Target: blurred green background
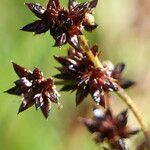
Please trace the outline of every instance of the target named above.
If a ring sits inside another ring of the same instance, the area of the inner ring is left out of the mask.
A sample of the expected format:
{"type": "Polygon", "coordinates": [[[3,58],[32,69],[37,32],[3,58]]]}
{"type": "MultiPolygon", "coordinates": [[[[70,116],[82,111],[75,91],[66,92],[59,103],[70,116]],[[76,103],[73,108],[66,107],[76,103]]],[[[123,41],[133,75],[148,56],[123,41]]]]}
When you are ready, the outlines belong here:
{"type": "MultiPolygon", "coordinates": [[[[61,93],[61,103],[65,106],[61,110],[54,104],[48,121],[45,120],[40,111],[36,111],[34,107],[30,108],[26,112],[16,115],[21,102],[21,98],[3,93],[4,91],[13,86],[13,81],[17,80],[17,77],[12,68],[11,61],[26,67],[32,70],[35,66],[40,68],[46,77],[54,75],[57,71],[54,67],[59,65],[54,62],[53,55],[66,55],[68,45],[62,47],[61,49],[52,47],[54,43],[54,41],[48,33],[38,36],[34,36],[30,33],[19,31],[20,28],[36,18],[23,4],[25,0],[1,0],[0,5],[0,12],[1,16],[0,21],[0,99],[0,149],[5,150],[52,150],[92,150],[100,149],[92,140],[91,136],[83,125],[79,121],[78,116],[90,116],[92,108],[91,105],[90,97],[86,100],[76,109],[74,94],[66,93],[61,93]]],[[[92,44],[96,42],[99,45],[102,52],[101,59],[109,59],[116,64],[119,62],[125,62],[127,66],[125,73],[126,77],[134,80],[138,83],[132,88],[127,91],[134,100],[137,106],[142,113],[148,125],[150,124],[149,110],[150,104],[149,100],[150,94],[150,71],[149,67],[150,53],[150,24],[149,20],[150,16],[150,4],[149,0],[100,0],[96,9],[95,14],[96,21],[99,25],[98,29],[91,33],[84,32],[92,44]]],[[[116,99],[112,102],[114,114],[118,112],[127,106],[118,98],[113,98],[116,99]]],[[[135,141],[141,141],[143,137],[142,132],[139,136],[135,136],[129,143],[133,150],[137,146],[135,141]]],[[[133,128],[137,128],[138,125],[131,112],[129,115],[129,123],[133,128]]],[[[47,1],[45,0],[29,1],[31,2],[37,2],[46,5],[47,1]]],[[[68,3],[64,0],[60,2],[65,5],[68,3]]]]}

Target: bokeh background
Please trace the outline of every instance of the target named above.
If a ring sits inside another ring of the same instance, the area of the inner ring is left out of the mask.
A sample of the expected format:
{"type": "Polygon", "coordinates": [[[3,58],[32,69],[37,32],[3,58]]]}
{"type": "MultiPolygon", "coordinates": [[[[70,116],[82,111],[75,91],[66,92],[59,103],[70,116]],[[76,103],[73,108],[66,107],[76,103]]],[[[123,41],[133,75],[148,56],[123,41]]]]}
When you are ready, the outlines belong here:
{"type": "MultiPolygon", "coordinates": [[[[68,45],[62,47],[61,49],[52,47],[54,43],[54,41],[48,33],[38,36],[34,36],[30,33],[19,31],[21,27],[37,18],[23,5],[24,0],[1,0],[0,3],[0,65],[0,149],[5,150],[54,150],[92,150],[90,149],[96,150],[101,149],[92,140],[90,133],[86,129],[79,121],[79,116],[83,116],[90,117],[92,111],[90,96],[76,109],[75,102],[74,93],[61,93],[61,103],[65,106],[61,110],[54,104],[48,120],[45,120],[40,111],[36,111],[34,107],[21,114],[17,115],[18,108],[22,99],[19,97],[8,95],[2,92],[13,86],[13,81],[17,79],[17,77],[12,68],[11,61],[15,62],[32,70],[35,66],[40,68],[46,77],[54,75],[57,71],[54,67],[59,66],[54,60],[53,55],[66,55],[68,45]]],[[[101,60],[110,59],[115,65],[119,62],[125,62],[127,66],[125,73],[125,76],[136,81],[136,85],[127,91],[131,96],[144,117],[148,125],[150,124],[150,119],[149,115],[150,111],[150,66],[149,68],[150,60],[150,0],[100,0],[95,13],[96,22],[100,25],[94,32],[90,33],[85,32],[91,44],[97,43],[102,51],[101,60]]],[[[126,108],[126,106],[120,99],[115,97],[112,103],[112,109],[115,114],[124,108],[126,108]]],[[[142,132],[139,135],[134,137],[131,141],[128,141],[132,150],[142,141],[143,137],[142,132]]],[[[129,123],[132,128],[137,128],[138,124],[132,114],[133,113],[129,113],[129,123]]],[[[32,2],[37,2],[46,5],[47,0],[32,0],[32,2]]],[[[67,5],[67,1],[61,0],[62,4],[67,5]]]]}

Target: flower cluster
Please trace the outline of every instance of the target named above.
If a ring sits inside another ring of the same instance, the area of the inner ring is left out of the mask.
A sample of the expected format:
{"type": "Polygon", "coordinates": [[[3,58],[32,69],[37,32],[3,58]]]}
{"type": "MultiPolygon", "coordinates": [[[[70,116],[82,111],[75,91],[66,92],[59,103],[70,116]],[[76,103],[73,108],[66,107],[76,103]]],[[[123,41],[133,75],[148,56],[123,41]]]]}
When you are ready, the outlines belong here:
{"type": "MultiPolygon", "coordinates": [[[[26,5],[39,19],[24,26],[21,30],[30,32],[34,32],[34,34],[41,34],[49,31],[55,41],[55,46],[60,47],[68,42],[72,46],[68,50],[68,56],[55,56],[55,60],[62,65],[56,69],[58,69],[59,73],[53,76],[61,81],[62,86],[61,91],[76,91],[76,105],[78,105],[90,94],[95,103],[102,106],[106,110],[104,111],[95,108],[93,119],[88,119],[82,118],[82,121],[91,133],[95,135],[95,142],[100,143],[106,141],[109,143],[112,149],[127,150],[127,146],[124,140],[135,134],[140,130],[131,130],[127,125],[127,110],[121,112],[118,116],[114,117],[109,109],[110,105],[106,108],[106,102],[110,91],[111,92],[116,92],[121,98],[126,100],[126,102],[130,107],[134,114],[138,113],[130,102],[130,98],[126,94],[120,92],[134,84],[134,81],[123,79],[123,72],[125,68],[125,64],[121,63],[115,66],[109,61],[105,61],[101,64],[98,58],[99,54],[97,45],[90,47],[87,40],[82,36],[82,30],[93,31],[98,25],[95,23],[93,15],[94,10],[99,0],[92,0],[88,2],[79,3],[74,0],[69,0],[67,9],[61,6],[59,0],[49,0],[46,9],[39,4],[35,3],[25,3],[26,5]]],[[[37,67],[32,71],[26,69],[14,63],[13,62],[13,67],[19,78],[15,83],[15,86],[7,90],[7,93],[19,96],[23,96],[23,100],[20,106],[18,113],[23,111],[34,105],[35,105],[36,109],[41,109],[42,112],[45,118],[48,118],[49,112],[51,109],[51,103],[59,104],[59,94],[55,88],[54,82],[52,78],[45,79],[41,71],[37,67]]],[[[148,145],[150,140],[148,139],[140,146],[144,147],[148,145]]],[[[134,115],[140,120],[138,115],[134,115]]],[[[146,132],[144,128],[142,132],[146,132]]],[[[141,127],[144,125],[139,121],[141,123],[141,127]]]]}
{"type": "Polygon", "coordinates": [[[140,131],[138,130],[131,130],[127,125],[127,110],[122,111],[118,116],[114,117],[113,117],[112,113],[109,108],[106,112],[104,112],[99,109],[95,109],[94,111],[94,115],[92,119],[88,119],[82,118],[82,121],[88,129],[92,134],[95,134],[95,140],[97,143],[101,143],[105,141],[107,141],[113,149],[124,150],[128,150],[127,145],[124,140],[124,139],[128,138],[133,135],[137,134],[140,131]]]}
{"type": "Polygon", "coordinates": [[[24,99],[20,106],[18,113],[19,113],[27,109],[33,105],[35,105],[36,109],[41,109],[42,112],[46,119],[47,117],[48,119],[48,115],[51,108],[51,102],[59,104],[59,95],[55,88],[53,80],[51,78],[47,79],[44,79],[42,72],[37,68],[34,69],[33,72],[22,67],[14,63],[13,62],[13,67],[16,73],[20,78],[20,79],[14,82],[15,84],[16,85],[12,88],[6,91],[7,93],[16,95],[21,96],[21,94],[24,98],[24,99]]]}
{"type": "MultiPolygon", "coordinates": [[[[96,68],[94,65],[82,50],[83,49],[78,50],[78,51],[72,48],[71,47],[68,51],[68,56],[63,56],[55,57],[55,59],[63,66],[57,68],[60,72],[60,74],[55,75],[55,78],[61,79],[65,81],[65,85],[63,86],[61,90],[63,91],[67,91],[71,90],[72,91],[76,90],[76,105],[80,104],[83,100],[90,93],[96,103],[101,105],[101,106],[105,107],[105,93],[111,91],[116,91],[119,84],[122,88],[127,88],[132,85],[133,85],[134,82],[127,80],[122,79],[122,73],[125,67],[125,65],[123,64],[119,64],[115,67],[113,67],[112,63],[104,63],[104,69],[96,68]]],[[[94,56],[98,56],[98,48],[95,44],[91,49],[92,52],[94,56]]]]}
{"type": "Polygon", "coordinates": [[[59,47],[68,42],[73,46],[77,46],[76,47],[80,44],[79,43],[77,36],[82,34],[81,30],[84,29],[88,31],[91,31],[97,27],[97,25],[94,21],[94,19],[92,15],[93,11],[97,4],[97,0],[93,0],[89,2],[79,3],[78,3],[74,0],[69,0],[68,9],[64,9],[66,8],[60,6],[59,0],[49,0],[48,4],[46,9],[39,4],[30,3],[26,3],[27,6],[39,19],[25,26],[20,30],[22,30],[30,32],[34,32],[36,34],[40,34],[50,30],[50,34],[52,35],[56,42],[55,41],[55,46],[59,46],[59,47]]]}

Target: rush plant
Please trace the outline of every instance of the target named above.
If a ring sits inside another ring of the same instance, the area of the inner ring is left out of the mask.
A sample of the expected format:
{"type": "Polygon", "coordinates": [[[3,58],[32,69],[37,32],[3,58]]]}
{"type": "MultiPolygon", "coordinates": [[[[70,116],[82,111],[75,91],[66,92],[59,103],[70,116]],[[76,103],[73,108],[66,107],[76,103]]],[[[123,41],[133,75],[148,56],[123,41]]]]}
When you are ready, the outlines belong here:
{"type": "Polygon", "coordinates": [[[100,144],[107,143],[104,147],[104,149],[111,149],[126,150],[129,148],[124,140],[136,134],[141,130],[145,137],[144,147],[148,146],[147,142],[149,138],[147,128],[143,120],[143,117],[132,100],[127,94],[125,89],[135,84],[133,81],[122,78],[122,74],[125,68],[125,64],[121,63],[115,66],[114,66],[112,62],[108,61],[101,62],[99,58],[100,52],[97,45],[90,46],[89,42],[83,34],[83,30],[90,32],[96,29],[98,25],[95,22],[93,14],[99,0],[92,0],[88,2],[80,3],[74,0],[69,0],[67,9],[61,6],[59,0],[49,0],[47,6],[43,8],[40,4],[34,3],[25,3],[26,7],[39,19],[22,27],[21,30],[34,33],[35,34],[41,34],[49,31],[51,36],[54,38],[55,42],[54,46],[61,47],[67,43],[71,46],[67,49],[68,53],[67,56],[54,56],[55,60],[61,65],[56,69],[60,72],[53,77],[59,80],[56,83],[52,77],[45,79],[42,72],[37,68],[31,71],[12,62],[15,71],[19,78],[14,82],[14,86],[6,91],[7,93],[15,95],[22,96],[23,100],[19,108],[18,113],[24,111],[35,104],[36,110],[41,109],[42,112],[45,118],[48,118],[49,112],[51,109],[51,103],[60,104],[59,99],[60,95],[56,90],[55,83],[61,85],[62,87],[60,91],[65,91],[66,93],[70,91],[76,93],[75,100],[77,106],[90,95],[95,104],[94,113],[93,117],[90,119],[82,118],[81,121],[94,136],[95,141],[100,144]],[[107,97],[110,93],[114,93],[124,101],[127,106],[133,113],[140,125],[141,129],[131,129],[127,124],[128,121],[127,110],[122,111],[118,116],[114,116],[111,111],[113,109],[109,102],[111,100],[107,97]]]}

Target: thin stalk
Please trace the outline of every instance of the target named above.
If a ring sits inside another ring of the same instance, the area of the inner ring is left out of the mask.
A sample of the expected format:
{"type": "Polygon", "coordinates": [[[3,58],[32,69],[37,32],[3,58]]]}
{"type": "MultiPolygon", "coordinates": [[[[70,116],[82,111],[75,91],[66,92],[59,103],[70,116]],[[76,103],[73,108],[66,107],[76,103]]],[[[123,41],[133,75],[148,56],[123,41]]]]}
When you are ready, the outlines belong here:
{"type": "Polygon", "coordinates": [[[146,125],[143,119],[143,116],[141,114],[133,101],[121,87],[119,87],[117,92],[116,93],[127,105],[129,108],[133,113],[139,123],[141,127],[141,129],[145,136],[147,136],[146,131],[146,125]]]}
{"type": "MultiPolygon", "coordinates": [[[[129,108],[133,113],[139,123],[141,127],[141,129],[143,133],[145,136],[146,137],[147,137],[146,128],[146,127],[145,123],[141,114],[137,108],[134,102],[133,101],[119,85],[118,87],[118,91],[116,92],[115,93],[126,103],[129,108]]],[[[90,49],[89,45],[85,37],[83,35],[79,37],[81,46],[85,52],[87,56],[94,64],[95,66],[100,68],[103,69],[103,65],[102,64],[98,58],[99,57],[95,57],[90,49]]]]}
{"type": "Polygon", "coordinates": [[[89,45],[86,38],[84,37],[86,36],[81,35],[79,38],[81,46],[86,53],[87,57],[89,57],[89,58],[93,63],[96,67],[103,68],[103,66],[101,62],[99,60],[97,56],[95,57],[90,49],[89,45]]]}

